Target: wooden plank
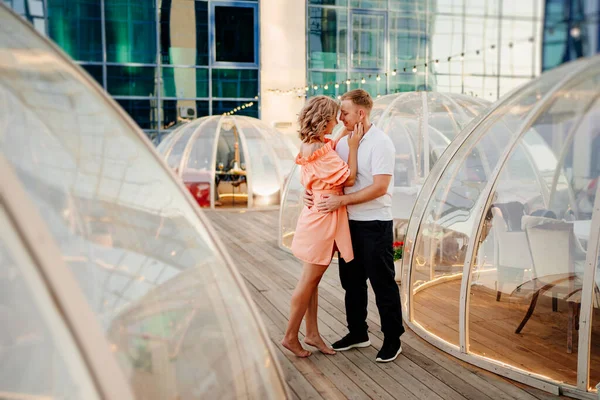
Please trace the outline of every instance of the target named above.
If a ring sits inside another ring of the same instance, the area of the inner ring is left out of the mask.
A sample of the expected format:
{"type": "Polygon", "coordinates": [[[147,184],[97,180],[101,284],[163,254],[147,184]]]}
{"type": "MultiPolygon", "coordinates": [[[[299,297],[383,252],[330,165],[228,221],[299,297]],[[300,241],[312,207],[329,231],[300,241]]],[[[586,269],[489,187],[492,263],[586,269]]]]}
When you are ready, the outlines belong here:
{"type": "MultiPolygon", "coordinates": [[[[368,319],[372,346],[328,356],[315,352],[308,359],[298,359],[280,345],[287,322],[291,294],[302,271],[300,262],[290,254],[278,248],[277,239],[278,211],[230,211],[206,212],[235,261],[260,312],[294,398],[351,398],[364,399],[371,398],[450,399],[454,400],[475,399],[494,399],[545,400],[557,397],[505,379],[454,358],[440,351],[409,331],[402,338],[404,352],[395,362],[384,364],[375,363],[374,358],[382,343],[383,335],[380,330],[379,316],[373,292],[369,288],[368,319]]],[[[338,265],[334,262],[325,273],[319,289],[319,328],[325,341],[331,343],[347,333],[345,318],[344,292],[339,283],[338,265]]],[[[440,313],[446,312],[440,299],[444,299],[453,288],[447,287],[431,294],[437,302],[428,305],[424,298],[418,307],[429,307],[424,312],[430,323],[435,323],[440,313]]],[[[490,321],[485,300],[477,299],[483,301],[472,308],[473,318],[481,321],[502,323],[499,317],[510,318],[521,313],[507,308],[501,308],[496,321],[490,321]]],[[[476,333],[492,340],[502,336],[501,330],[491,325],[482,327],[476,333]]],[[[484,344],[488,349],[504,350],[509,343],[500,341],[484,344]]],[[[304,323],[299,334],[301,339],[305,332],[304,323]]],[[[445,323],[450,325],[453,321],[450,317],[445,323]]],[[[448,307],[457,307],[459,303],[455,302],[448,307]]]]}

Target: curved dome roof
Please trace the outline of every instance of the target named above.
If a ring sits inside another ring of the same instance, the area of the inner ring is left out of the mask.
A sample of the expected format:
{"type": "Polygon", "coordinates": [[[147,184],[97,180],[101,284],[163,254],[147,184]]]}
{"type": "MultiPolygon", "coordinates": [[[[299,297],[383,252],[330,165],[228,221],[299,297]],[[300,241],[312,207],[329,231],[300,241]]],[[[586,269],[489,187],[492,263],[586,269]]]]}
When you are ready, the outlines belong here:
{"type": "Polygon", "coordinates": [[[0,392],[11,398],[218,398],[284,398],[285,389],[276,358],[271,354],[268,340],[241,279],[196,206],[161,161],[149,141],[122,109],[79,67],[0,2],[0,188],[0,303],[2,368],[0,392]]]}
{"type": "Polygon", "coordinates": [[[581,395],[600,381],[600,268],[598,251],[600,247],[600,195],[598,181],[600,174],[600,56],[570,63],[548,72],[501,99],[484,117],[458,135],[433,168],[419,195],[408,227],[402,272],[402,306],[407,323],[420,335],[446,351],[467,361],[520,381],[545,389],[561,387],[563,392],[581,395]]]}
{"type": "MultiPolygon", "coordinates": [[[[402,240],[407,222],[418,192],[430,169],[456,135],[491,104],[484,100],[460,94],[429,92],[406,92],[383,96],[375,100],[371,114],[372,122],[388,134],[394,143],[396,154],[394,180],[393,213],[395,221],[395,239],[402,240]]],[[[299,178],[299,169],[295,166],[284,192],[280,220],[280,230],[281,246],[285,249],[289,248],[302,206],[302,188],[299,178]]]]}
{"type": "Polygon", "coordinates": [[[168,164],[182,179],[200,206],[204,207],[229,206],[256,207],[279,204],[281,188],[294,163],[296,148],[283,135],[260,120],[250,117],[236,116],[214,116],[200,118],[178,128],[160,143],[158,150],[168,164]]]}

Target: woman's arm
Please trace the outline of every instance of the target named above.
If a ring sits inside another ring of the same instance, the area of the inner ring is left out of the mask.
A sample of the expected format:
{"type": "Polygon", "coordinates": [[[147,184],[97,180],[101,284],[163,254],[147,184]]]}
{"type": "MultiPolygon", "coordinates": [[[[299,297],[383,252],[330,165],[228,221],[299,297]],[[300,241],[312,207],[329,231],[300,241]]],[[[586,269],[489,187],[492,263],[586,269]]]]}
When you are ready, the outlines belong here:
{"type": "Polygon", "coordinates": [[[344,187],[354,186],[355,182],[357,173],[358,163],[357,159],[358,149],[361,140],[364,134],[364,128],[361,122],[356,127],[354,131],[349,135],[348,140],[349,152],[348,163],[350,174],[348,178],[344,183],[344,187]]]}

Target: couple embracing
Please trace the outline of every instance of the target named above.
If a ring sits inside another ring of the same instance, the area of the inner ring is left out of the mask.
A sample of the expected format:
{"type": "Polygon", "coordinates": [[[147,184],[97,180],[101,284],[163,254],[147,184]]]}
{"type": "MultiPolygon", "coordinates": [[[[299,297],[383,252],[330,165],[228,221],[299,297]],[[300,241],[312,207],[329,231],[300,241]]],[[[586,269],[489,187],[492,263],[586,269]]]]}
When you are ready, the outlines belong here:
{"type": "Polygon", "coordinates": [[[376,362],[391,362],[402,352],[400,336],[404,333],[398,287],[394,279],[392,197],[395,156],[394,145],[389,137],[370,122],[369,117],[374,102],[366,91],[359,89],[348,92],[341,97],[341,106],[334,100],[325,96],[317,96],[308,100],[299,117],[301,146],[296,162],[301,168],[301,181],[306,191],[304,201],[305,205],[298,221],[292,245],[293,254],[304,263],[301,277],[292,295],[290,317],[282,345],[299,357],[312,355],[297,339],[302,319],[306,316],[306,334],[304,342],[326,354],[370,345],[367,321],[367,278],[373,287],[385,340],[376,358],[376,362]],[[339,275],[345,294],[346,319],[349,333],[328,348],[318,331],[318,285],[336,250],[340,252],[339,275]],[[325,138],[337,124],[338,111],[345,128],[344,133],[335,141],[325,138]]]}

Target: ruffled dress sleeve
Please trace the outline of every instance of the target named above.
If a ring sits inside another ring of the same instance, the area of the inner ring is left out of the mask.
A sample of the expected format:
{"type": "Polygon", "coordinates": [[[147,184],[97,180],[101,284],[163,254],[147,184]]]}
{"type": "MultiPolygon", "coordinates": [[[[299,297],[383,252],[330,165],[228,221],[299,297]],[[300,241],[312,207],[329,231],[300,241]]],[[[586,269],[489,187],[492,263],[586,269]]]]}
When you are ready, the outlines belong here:
{"type": "Polygon", "coordinates": [[[349,166],[342,160],[332,147],[332,142],[330,141],[325,145],[317,150],[310,156],[306,158],[298,157],[296,161],[299,164],[318,179],[333,186],[341,186],[348,178],[350,174],[349,166]]]}

